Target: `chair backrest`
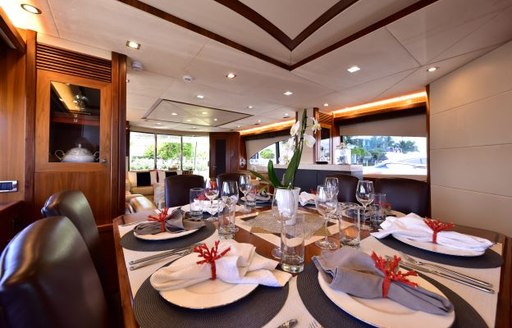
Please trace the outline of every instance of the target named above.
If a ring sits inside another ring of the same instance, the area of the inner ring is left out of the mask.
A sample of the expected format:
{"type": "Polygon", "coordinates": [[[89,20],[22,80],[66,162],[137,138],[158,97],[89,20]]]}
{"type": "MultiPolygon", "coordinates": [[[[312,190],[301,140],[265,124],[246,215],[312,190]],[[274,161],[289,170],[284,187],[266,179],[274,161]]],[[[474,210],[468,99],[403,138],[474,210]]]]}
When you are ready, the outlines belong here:
{"type": "Polygon", "coordinates": [[[405,178],[379,178],[374,180],[374,186],[375,192],[386,194],[386,200],[391,204],[391,208],[406,214],[413,212],[424,217],[429,215],[429,188],[427,182],[405,178]]]}
{"type": "Polygon", "coordinates": [[[166,207],[180,206],[185,205],[189,203],[189,192],[190,188],[199,187],[204,187],[205,183],[204,178],[199,175],[175,175],[173,176],[166,177],[165,184],[165,201],[166,207]]]}
{"type": "Polygon", "coordinates": [[[102,287],[87,247],[73,223],[67,217],[51,217],[32,223],[13,238],[3,251],[0,260],[0,326],[21,328],[54,327],[109,327],[109,315],[102,287]]]}
{"type": "Polygon", "coordinates": [[[336,174],[334,175],[327,175],[330,176],[337,177],[339,182],[339,186],[338,201],[343,202],[352,202],[357,203],[356,195],[356,189],[359,178],[355,176],[344,174],[336,174]]]}
{"type": "Polygon", "coordinates": [[[60,216],[66,216],[75,225],[85,242],[88,248],[102,283],[102,286],[107,290],[108,281],[107,272],[99,234],[95,219],[90,206],[84,194],[80,191],[72,190],[74,191],[64,191],[56,193],[49,197],[41,210],[43,217],[60,216]]]}
{"type": "MultiPolygon", "coordinates": [[[[234,173],[224,173],[220,174],[216,177],[216,181],[220,192],[222,187],[222,183],[225,181],[237,181],[235,182],[239,183],[239,177],[245,173],[236,172],[232,172],[234,173]]],[[[240,200],[243,195],[243,193],[239,191],[239,198],[240,200]]]]}

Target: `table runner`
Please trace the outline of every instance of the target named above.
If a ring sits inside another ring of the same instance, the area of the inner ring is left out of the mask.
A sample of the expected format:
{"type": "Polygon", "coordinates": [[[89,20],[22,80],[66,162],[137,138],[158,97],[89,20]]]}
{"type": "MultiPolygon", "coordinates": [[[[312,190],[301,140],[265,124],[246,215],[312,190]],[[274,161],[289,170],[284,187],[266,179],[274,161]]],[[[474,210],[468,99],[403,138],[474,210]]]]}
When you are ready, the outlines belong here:
{"type": "MultiPolygon", "coordinates": [[[[315,319],[324,327],[335,327],[342,326],[347,328],[364,327],[371,327],[371,326],[353,317],[349,314],[345,312],[332,302],[323,292],[318,281],[318,271],[314,265],[311,263],[306,265],[304,271],[298,276],[297,285],[301,299],[308,310],[315,319]]],[[[455,310],[455,320],[452,327],[487,327],[486,323],[473,307],[462,298],[450,289],[436,281],[420,274],[419,275],[424,279],[428,281],[444,293],[447,298],[453,303],[455,310]]],[[[414,327],[414,322],[409,324],[414,327]]]]}
{"type": "Polygon", "coordinates": [[[188,235],[177,238],[164,240],[143,240],[135,237],[132,230],[124,234],[120,241],[122,247],[128,249],[138,251],[161,251],[174,248],[185,247],[203,240],[212,235],[216,229],[212,222],[206,222],[205,226],[197,231],[188,235]]]}
{"type": "Polygon", "coordinates": [[[381,239],[376,239],[385,245],[398,251],[401,251],[415,257],[421,258],[428,261],[460,267],[471,268],[493,268],[500,267],[503,263],[503,258],[498,253],[488,248],[483,255],[472,257],[456,256],[441,254],[425,250],[408,245],[398,240],[391,236],[381,239]]]}
{"type": "Polygon", "coordinates": [[[151,285],[148,278],[139,289],[134,299],[134,313],[137,321],[142,328],[154,328],[181,327],[185,328],[196,327],[227,327],[240,328],[261,327],[271,320],[282,308],[288,296],[289,288],[289,284],[282,288],[275,288],[262,286],[258,286],[251,294],[229,305],[216,308],[201,310],[197,310],[182,308],[165,301],[151,285]]]}

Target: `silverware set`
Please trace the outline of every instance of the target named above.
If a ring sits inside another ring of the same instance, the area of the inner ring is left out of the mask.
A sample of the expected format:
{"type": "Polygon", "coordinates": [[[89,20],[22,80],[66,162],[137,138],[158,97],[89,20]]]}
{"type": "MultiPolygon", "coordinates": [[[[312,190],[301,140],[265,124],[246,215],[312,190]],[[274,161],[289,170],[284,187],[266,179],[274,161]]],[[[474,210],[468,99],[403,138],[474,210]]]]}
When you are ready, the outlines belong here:
{"type": "Polygon", "coordinates": [[[131,271],[150,265],[171,257],[173,261],[178,259],[191,253],[196,245],[200,244],[194,244],[186,247],[178,248],[167,251],[157,254],[130,261],[127,263],[130,265],[129,268],[131,271]]]}
{"type": "Polygon", "coordinates": [[[399,265],[410,270],[414,270],[433,274],[479,290],[489,293],[495,293],[494,289],[492,284],[456,271],[447,268],[433,263],[429,263],[420,261],[413,258],[407,254],[401,253],[402,260],[399,265]]]}

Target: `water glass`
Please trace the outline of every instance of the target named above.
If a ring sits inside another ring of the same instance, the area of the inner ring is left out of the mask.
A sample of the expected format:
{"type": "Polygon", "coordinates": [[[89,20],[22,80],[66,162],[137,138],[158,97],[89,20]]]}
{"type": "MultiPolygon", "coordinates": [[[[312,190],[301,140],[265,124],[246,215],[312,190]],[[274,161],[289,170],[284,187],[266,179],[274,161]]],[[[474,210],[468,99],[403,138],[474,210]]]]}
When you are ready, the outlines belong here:
{"type": "Polygon", "coordinates": [[[191,219],[195,220],[199,220],[202,219],[202,215],[203,211],[202,201],[205,197],[203,188],[195,187],[196,188],[191,188],[189,192],[190,198],[190,212],[189,212],[191,219]]]}
{"type": "Polygon", "coordinates": [[[372,212],[372,219],[371,217],[373,227],[376,228],[384,221],[389,210],[389,205],[387,202],[385,193],[375,193],[374,195],[374,199],[371,214],[372,212]]]}
{"type": "Polygon", "coordinates": [[[236,206],[232,206],[231,204],[224,204],[224,206],[219,209],[218,220],[218,233],[220,238],[225,239],[230,239],[234,238],[235,232],[235,210],[236,206]]]}
{"type": "Polygon", "coordinates": [[[248,175],[244,174],[239,176],[239,185],[240,191],[244,196],[244,211],[249,213],[251,209],[247,206],[247,196],[250,191],[251,191],[252,187],[251,180],[251,176],[247,174],[248,175]]]}
{"type": "Polygon", "coordinates": [[[247,194],[245,200],[245,204],[249,209],[250,210],[254,209],[256,206],[257,188],[253,187],[247,194]]]}
{"type": "Polygon", "coordinates": [[[339,216],[339,228],[340,242],[340,246],[344,245],[354,247],[359,247],[360,242],[361,220],[361,216],[362,208],[358,206],[354,208],[355,215],[351,216],[339,216]]]}
{"type": "Polygon", "coordinates": [[[281,239],[281,261],[280,261],[282,270],[291,273],[298,273],[303,271],[304,267],[305,234],[305,218],[304,214],[297,214],[294,220],[285,221],[282,226],[281,239]]]}

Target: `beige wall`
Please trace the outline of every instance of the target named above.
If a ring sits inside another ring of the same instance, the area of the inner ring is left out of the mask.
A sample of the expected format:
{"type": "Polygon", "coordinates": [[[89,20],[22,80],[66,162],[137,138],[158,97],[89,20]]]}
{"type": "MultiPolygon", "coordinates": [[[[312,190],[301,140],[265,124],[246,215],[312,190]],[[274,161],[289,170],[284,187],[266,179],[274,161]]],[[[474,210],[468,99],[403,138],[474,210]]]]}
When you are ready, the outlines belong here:
{"type": "Polygon", "coordinates": [[[455,223],[498,231],[512,237],[512,41],[496,50],[481,57],[431,84],[430,93],[430,161],[432,215],[455,223]]]}

